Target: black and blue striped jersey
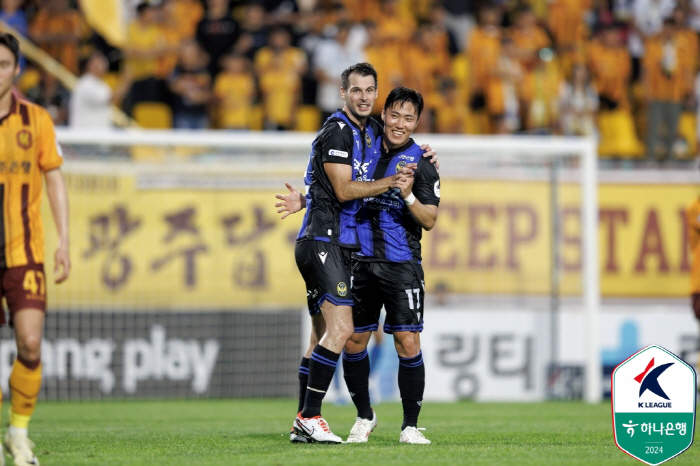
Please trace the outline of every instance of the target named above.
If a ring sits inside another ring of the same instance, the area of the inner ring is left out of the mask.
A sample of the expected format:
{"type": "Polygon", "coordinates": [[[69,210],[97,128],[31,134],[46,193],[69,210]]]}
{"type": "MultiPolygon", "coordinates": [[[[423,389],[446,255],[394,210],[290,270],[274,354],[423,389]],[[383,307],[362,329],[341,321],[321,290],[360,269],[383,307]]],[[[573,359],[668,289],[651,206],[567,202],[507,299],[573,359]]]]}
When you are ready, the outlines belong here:
{"type": "MultiPolygon", "coordinates": [[[[361,250],[352,257],[363,260],[399,262],[410,261],[421,262],[421,249],[422,227],[414,220],[400,195],[398,187],[381,195],[364,199],[361,209],[357,216],[357,229],[361,250]]],[[[424,151],[410,139],[405,145],[395,150],[386,152],[382,149],[379,160],[374,164],[374,170],[370,172],[374,179],[394,175],[404,166],[410,163],[417,163],[418,167],[414,174],[413,194],[421,203],[438,206],[440,199],[440,180],[438,172],[429,158],[423,157],[424,151]]]]}
{"type": "Polygon", "coordinates": [[[343,111],[339,110],[329,117],[320,130],[313,144],[304,180],[306,187],[306,210],[297,241],[308,240],[323,241],[354,249],[359,248],[356,230],[356,216],[362,204],[361,199],[339,203],[324,167],[324,163],[336,163],[352,165],[352,179],[369,181],[366,175],[372,160],[376,161],[381,150],[381,142],[378,138],[382,133],[382,127],[376,120],[369,118],[364,129],[360,129],[343,111]]]}

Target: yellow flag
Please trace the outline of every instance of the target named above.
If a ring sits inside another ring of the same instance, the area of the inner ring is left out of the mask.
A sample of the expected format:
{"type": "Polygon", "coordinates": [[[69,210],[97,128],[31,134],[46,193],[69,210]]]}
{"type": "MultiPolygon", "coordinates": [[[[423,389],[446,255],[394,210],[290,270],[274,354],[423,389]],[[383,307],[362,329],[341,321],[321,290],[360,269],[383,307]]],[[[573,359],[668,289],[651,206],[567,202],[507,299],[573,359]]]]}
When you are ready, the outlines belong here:
{"type": "Polygon", "coordinates": [[[126,41],[127,27],[124,11],[124,0],[81,0],[79,3],[87,23],[113,46],[118,47],[122,47],[126,41]]]}

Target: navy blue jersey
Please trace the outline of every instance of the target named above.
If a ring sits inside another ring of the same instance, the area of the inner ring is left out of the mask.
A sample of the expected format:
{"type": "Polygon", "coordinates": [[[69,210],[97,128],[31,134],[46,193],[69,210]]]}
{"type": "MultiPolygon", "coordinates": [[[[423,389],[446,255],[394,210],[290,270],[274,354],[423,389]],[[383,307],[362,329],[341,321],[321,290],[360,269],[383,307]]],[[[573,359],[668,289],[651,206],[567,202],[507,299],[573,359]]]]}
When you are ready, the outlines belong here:
{"type": "Polygon", "coordinates": [[[376,139],[382,134],[382,127],[372,118],[368,119],[364,129],[360,128],[352,122],[344,112],[339,110],[326,120],[313,143],[304,181],[307,190],[306,197],[306,211],[297,240],[313,240],[329,242],[344,247],[359,249],[356,228],[356,215],[362,204],[361,200],[348,201],[343,203],[339,202],[324,168],[324,163],[339,163],[353,166],[352,180],[367,180],[366,173],[372,163],[364,161],[379,153],[381,141],[376,139]]]}
{"type": "MultiPolygon", "coordinates": [[[[399,189],[395,188],[379,196],[364,199],[362,208],[357,217],[357,228],[361,249],[355,256],[358,260],[375,260],[397,262],[421,260],[421,248],[422,228],[413,218],[400,195],[399,189]]],[[[405,145],[388,153],[383,150],[372,174],[376,179],[396,174],[406,164],[417,163],[412,192],[421,203],[438,206],[440,199],[440,179],[437,171],[428,158],[423,157],[423,150],[410,139],[405,145]]]]}

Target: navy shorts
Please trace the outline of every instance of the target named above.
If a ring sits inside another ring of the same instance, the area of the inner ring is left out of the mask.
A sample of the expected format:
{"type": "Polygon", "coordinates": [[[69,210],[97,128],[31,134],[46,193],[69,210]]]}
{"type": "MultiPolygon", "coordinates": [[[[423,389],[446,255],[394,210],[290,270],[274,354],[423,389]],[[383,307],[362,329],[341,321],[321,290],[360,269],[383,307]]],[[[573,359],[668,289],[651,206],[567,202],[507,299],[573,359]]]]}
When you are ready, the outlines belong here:
{"type": "Polygon", "coordinates": [[[297,242],[295,246],[295,257],[298,268],[306,284],[308,309],[311,316],[319,314],[321,306],[326,300],[338,306],[346,305],[353,306],[353,295],[351,289],[351,274],[350,270],[351,258],[351,251],[347,248],[343,248],[337,245],[322,241],[306,240],[297,242]]]}
{"type": "Polygon", "coordinates": [[[353,309],[353,316],[355,333],[377,331],[381,309],[385,306],[386,314],[384,329],[385,333],[392,333],[396,331],[423,331],[424,289],[424,277],[422,268],[419,264],[407,262],[396,263],[392,262],[380,262],[354,261],[352,266],[353,278],[353,284],[352,288],[355,301],[353,309]]]}

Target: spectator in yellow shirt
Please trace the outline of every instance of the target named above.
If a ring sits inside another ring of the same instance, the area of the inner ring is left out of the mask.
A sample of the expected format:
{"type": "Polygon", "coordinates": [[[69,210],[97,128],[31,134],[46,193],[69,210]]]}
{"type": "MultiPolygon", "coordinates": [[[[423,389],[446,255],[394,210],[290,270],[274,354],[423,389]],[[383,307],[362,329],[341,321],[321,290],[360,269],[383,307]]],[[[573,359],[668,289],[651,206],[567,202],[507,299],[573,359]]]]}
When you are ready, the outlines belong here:
{"type": "Polygon", "coordinates": [[[256,53],[254,63],[256,72],[260,77],[267,71],[275,68],[279,65],[296,74],[300,77],[306,72],[308,64],[305,52],[301,49],[291,45],[291,36],[289,32],[285,27],[279,26],[272,30],[268,39],[268,45],[262,48],[256,53]]]}
{"type": "Polygon", "coordinates": [[[263,70],[259,76],[259,85],[262,96],[265,124],[265,129],[288,130],[293,128],[295,121],[295,116],[298,105],[301,86],[301,77],[296,70],[287,66],[282,54],[273,54],[269,63],[263,70]]]}
{"type": "Polygon", "coordinates": [[[159,23],[159,14],[158,7],[153,6],[146,2],[142,2],[137,7],[137,17],[129,26],[127,38],[127,44],[123,49],[126,58],[125,66],[129,68],[133,81],[130,91],[123,104],[125,110],[129,115],[136,103],[146,101],[165,101],[165,81],[157,77],[160,60],[169,53],[171,46],[168,42],[159,23]]]}
{"type": "Polygon", "coordinates": [[[450,78],[442,80],[440,88],[440,103],[436,110],[435,126],[438,133],[457,134],[461,134],[465,132],[468,116],[468,111],[465,105],[459,100],[455,82],[450,78]]]}
{"type": "Polygon", "coordinates": [[[248,129],[250,125],[250,117],[256,93],[256,88],[254,76],[250,69],[250,64],[245,56],[238,54],[225,55],[222,60],[223,70],[217,76],[214,83],[214,93],[218,117],[219,127],[225,129],[248,129]]]}
{"type": "Polygon", "coordinates": [[[495,7],[486,7],[480,11],[480,25],[473,30],[467,40],[467,53],[471,67],[470,80],[470,105],[473,110],[478,111],[489,107],[487,100],[487,93],[491,82],[496,73],[497,66],[501,53],[501,39],[502,35],[500,10],[495,7]]]}
{"type": "Polygon", "coordinates": [[[613,26],[608,26],[601,33],[600,38],[592,42],[590,46],[588,62],[595,86],[599,95],[601,111],[610,111],[620,109],[629,109],[629,99],[628,95],[632,69],[632,60],[629,52],[622,42],[619,29],[613,26]]]}
{"type": "Polygon", "coordinates": [[[79,12],[69,7],[68,0],[49,0],[46,7],[39,10],[31,24],[30,29],[31,36],[39,46],[74,74],[79,74],[79,59],[78,50],[80,37],[83,26],[83,21],[79,12]]]}
{"type": "Polygon", "coordinates": [[[645,95],[649,103],[648,110],[646,152],[646,160],[655,160],[659,138],[659,128],[663,123],[666,127],[666,136],[664,142],[664,157],[670,157],[677,133],[679,119],[681,114],[683,97],[692,82],[689,60],[686,58],[691,51],[687,43],[677,35],[674,19],[668,18],[663,21],[663,27],[660,34],[647,42],[646,52],[643,58],[643,78],[645,95]]]}
{"type": "Polygon", "coordinates": [[[540,51],[544,48],[550,47],[551,43],[545,31],[537,25],[537,17],[530,7],[526,6],[521,8],[517,14],[516,27],[510,32],[513,42],[518,51],[518,56],[523,72],[523,78],[519,95],[521,102],[521,120],[525,129],[531,129],[536,126],[531,117],[531,108],[536,91],[536,69],[541,64],[540,51]]]}

